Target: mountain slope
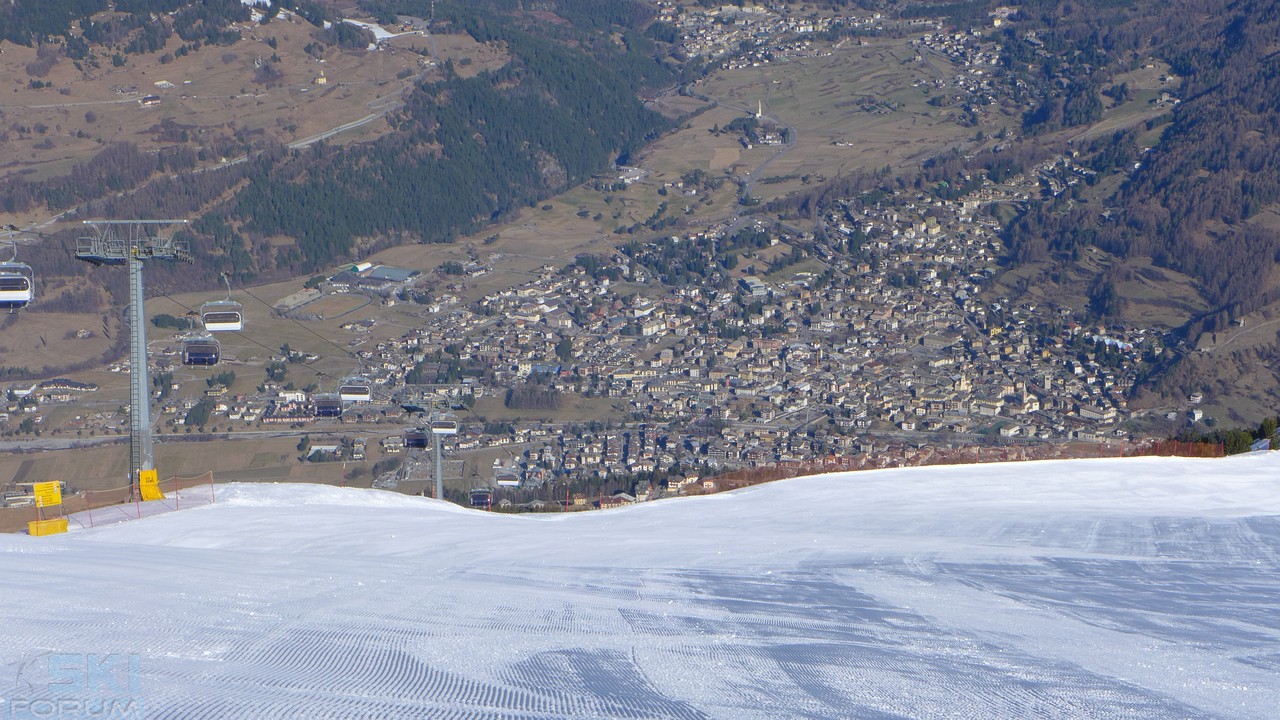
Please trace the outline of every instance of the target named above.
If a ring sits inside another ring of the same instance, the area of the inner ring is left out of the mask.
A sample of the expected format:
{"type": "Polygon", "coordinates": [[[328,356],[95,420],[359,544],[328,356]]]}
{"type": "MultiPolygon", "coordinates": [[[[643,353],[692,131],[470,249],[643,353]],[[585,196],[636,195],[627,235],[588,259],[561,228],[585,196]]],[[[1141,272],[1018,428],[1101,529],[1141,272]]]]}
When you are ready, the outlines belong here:
{"type": "Polygon", "coordinates": [[[1047,250],[1066,255],[1093,244],[1123,259],[1146,257],[1196,278],[1211,307],[1182,330],[1193,340],[1202,330],[1222,330],[1234,319],[1280,298],[1274,264],[1280,253],[1280,236],[1270,218],[1280,200],[1280,143],[1275,132],[1280,121],[1280,56],[1273,41],[1280,27],[1280,3],[1275,0],[1238,0],[1228,3],[1180,0],[1173,3],[1088,3],[1095,12],[1056,14],[1050,11],[1018,27],[1021,34],[1037,32],[1063,56],[1098,54],[1089,81],[1097,86],[1155,56],[1170,63],[1172,77],[1180,78],[1182,99],[1166,119],[1116,133],[1110,140],[1080,146],[1098,171],[1124,180],[1116,185],[1101,181],[1099,187],[1115,187],[1115,193],[1083,203],[1068,195],[1041,202],[1010,228],[1009,239],[1015,257],[1039,257],[1047,250]],[[1188,32],[1169,32],[1173,27],[1188,27],[1188,32]]]}
{"type": "Polygon", "coordinates": [[[611,512],[530,517],[491,515],[392,494],[296,485],[230,486],[216,505],[56,538],[0,537],[0,573],[16,581],[0,597],[7,630],[0,638],[0,663],[15,670],[0,682],[0,696],[17,703],[47,692],[49,662],[66,664],[65,653],[137,655],[133,694],[153,718],[300,717],[1120,717],[1268,717],[1280,701],[1280,625],[1273,611],[1280,546],[1280,504],[1273,483],[1280,454],[1211,461],[1152,459],[1030,463],[885,471],[798,479],[715,496],[653,503],[611,512]]]}

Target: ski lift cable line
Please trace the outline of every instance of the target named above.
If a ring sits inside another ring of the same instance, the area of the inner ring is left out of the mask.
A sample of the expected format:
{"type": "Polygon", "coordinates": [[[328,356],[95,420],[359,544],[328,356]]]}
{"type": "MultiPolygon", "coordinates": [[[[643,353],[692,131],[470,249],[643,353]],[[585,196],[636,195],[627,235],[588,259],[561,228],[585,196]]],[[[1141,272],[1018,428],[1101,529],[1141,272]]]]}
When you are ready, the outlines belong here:
{"type": "MultiPolygon", "coordinates": [[[[320,379],[327,381],[337,380],[335,391],[324,395],[340,395],[343,386],[363,385],[363,391],[358,399],[362,402],[368,402],[375,399],[372,385],[358,373],[341,376],[336,376],[319,369],[312,367],[311,371],[320,379]]],[[[291,318],[297,324],[339,350],[346,358],[355,360],[359,366],[362,362],[355,354],[348,351],[291,318]]],[[[228,332],[264,349],[273,354],[278,352],[278,348],[273,348],[249,336],[241,330],[228,332]]],[[[199,315],[198,311],[173,297],[163,290],[157,290],[161,295],[183,308],[191,315],[199,315]]],[[[243,292],[266,305],[267,303],[242,287],[243,292]]],[[[209,341],[216,342],[215,338],[208,336],[209,341]]],[[[385,397],[382,393],[377,393],[378,396],[385,397]]]]}
{"type": "MultiPolygon", "coordinates": [[[[234,331],[232,334],[236,335],[245,340],[264,349],[273,354],[279,352],[279,348],[269,346],[251,337],[242,331],[234,331]]],[[[163,290],[156,290],[159,294],[179,306],[185,309],[190,315],[198,315],[198,311],[173,297],[163,290]]],[[[313,368],[311,370],[318,377],[326,379],[335,379],[333,376],[321,370],[313,368]]],[[[349,358],[351,353],[346,353],[349,358]]]]}
{"type": "MultiPolygon", "coordinates": [[[[302,323],[296,319],[285,314],[284,317],[302,329],[336,349],[348,358],[359,360],[358,356],[350,350],[341,346],[302,323]]],[[[274,306],[261,299],[253,293],[247,288],[243,286],[239,289],[249,297],[257,301],[270,309],[274,310],[274,306]]],[[[228,288],[230,289],[229,278],[228,280],[228,288]]]]}
{"type": "MultiPolygon", "coordinates": [[[[188,345],[198,346],[203,351],[208,346],[206,356],[199,364],[214,365],[220,358],[220,347],[213,333],[233,332],[245,340],[274,354],[278,349],[265,344],[244,333],[243,315],[239,304],[231,299],[232,288],[229,273],[219,273],[227,288],[226,300],[207,302],[199,311],[178,300],[162,289],[157,288],[158,293],[185,310],[190,315],[200,317],[206,331],[203,335],[184,338],[184,348],[188,345]],[[216,316],[213,328],[208,321],[210,316],[216,316]],[[218,316],[220,310],[225,317],[218,316]]],[[[341,346],[290,316],[291,322],[337,350],[342,356],[356,361],[359,366],[362,362],[355,353],[341,346]]],[[[17,233],[36,235],[45,238],[53,238],[58,235],[35,230],[21,231],[12,225],[3,229],[13,248],[12,253],[15,259],[17,254],[16,242],[13,237],[17,233]]],[[[86,221],[86,224],[108,225],[113,224],[127,224],[136,226],[140,222],[126,221],[86,221]]],[[[245,294],[268,307],[273,307],[246,288],[240,288],[245,294]]],[[[319,378],[330,380],[336,377],[314,367],[312,371],[319,378]]],[[[180,222],[165,220],[161,221],[139,221],[143,224],[167,224],[180,222]]],[[[26,288],[30,289],[30,277],[28,276],[26,288]]],[[[355,378],[359,376],[347,376],[343,381],[355,378]]],[[[14,259],[8,263],[17,267],[14,259]]],[[[28,303],[31,297],[25,297],[28,303]]]]}
{"type": "MultiPolygon", "coordinates": [[[[286,314],[284,317],[302,329],[318,338],[336,349],[346,357],[355,361],[357,366],[355,372],[338,380],[334,393],[325,393],[329,395],[337,394],[342,402],[370,402],[376,397],[371,383],[360,375],[364,365],[363,360],[355,353],[341,346],[302,323],[286,314]],[[351,393],[344,397],[343,388],[362,388],[359,392],[351,393]]],[[[265,306],[274,310],[274,306],[268,303],[246,288],[241,286],[241,292],[265,306]]],[[[333,379],[331,375],[315,370],[317,376],[329,379],[333,379]]],[[[228,292],[231,290],[229,277],[227,277],[228,292]]]]}
{"type": "MultiPolygon", "coordinates": [[[[355,353],[341,346],[297,320],[286,315],[286,318],[305,331],[338,350],[342,355],[349,359],[359,360],[355,353]]],[[[14,226],[9,226],[4,229],[9,236],[19,233],[25,235],[36,235],[47,239],[57,238],[60,233],[50,233],[37,230],[19,230],[14,226]]],[[[244,286],[239,289],[247,295],[265,306],[274,310],[274,307],[257,296],[244,286]]],[[[185,309],[190,313],[199,314],[196,310],[178,301],[167,293],[160,291],[164,296],[185,309]]],[[[278,348],[271,348],[248,337],[241,331],[232,331],[245,339],[273,352],[277,352],[278,348]]],[[[226,273],[219,273],[226,284],[229,300],[232,289],[230,275],[226,273]]]]}
{"type": "MultiPolygon", "coordinates": [[[[16,259],[17,240],[12,236],[16,234],[29,235],[34,235],[49,239],[58,237],[59,233],[50,233],[37,230],[20,230],[10,224],[4,230],[8,240],[13,246],[13,252],[16,259]]],[[[278,350],[263,344],[246,335],[239,329],[233,329],[232,324],[228,323],[226,328],[220,329],[219,332],[233,331],[244,339],[274,353],[278,350]]],[[[354,358],[353,354],[291,318],[290,319],[304,329],[336,348],[348,358],[354,358]]],[[[189,314],[204,317],[205,314],[186,305],[162,290],[158,290],[160,294],[186,310],[189,314]]],[[[226,302],[231,300],[231,285],[229,273],[220,273],[220,277],[225,282],[227,290],[226,302]]],[[[100,224],[120,224],[120,221],[94,221],[100,224]]],[[[260,302],[264,301],[243,288],[244,292],[260,302]]],[[[329,377],[324,372],[316,371],[317,375],[324,377],[329,377]]],[[[234,323],[242,328],[243,322],[234,323]]],[[[171,221],[159,221],[167,224],[171,221]]]]}
{"type": "MultiPolygon", "coordinates": [[[[301,328],[337,350],[346,358],[359,360],[355,353],[339,345],[293,318],[289,318],[285,317],[301,328]]],[[[162,295],[192,314],[198,314],[198,311],[161,290],[162,295]]],[[[280,349],[270,347],[249,337],[242,331],[234,331],[235,334],[274,353],[280,349]]],[[[251,292],[247,288],[241,287],[240,291],[269,308],[275,308],[251,292]]],[[[228,278],[228,289],[230,287],[228,278]]]]}

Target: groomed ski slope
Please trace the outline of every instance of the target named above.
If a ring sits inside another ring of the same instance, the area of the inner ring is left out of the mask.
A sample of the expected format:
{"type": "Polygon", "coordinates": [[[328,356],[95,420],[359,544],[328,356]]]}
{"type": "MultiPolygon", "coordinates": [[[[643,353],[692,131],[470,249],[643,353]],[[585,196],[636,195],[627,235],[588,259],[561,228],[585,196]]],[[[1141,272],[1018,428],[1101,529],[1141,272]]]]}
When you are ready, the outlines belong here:
{"type": "Polygon", "coordinates": [[[487,514],[391,493],[294,484],[220,486],[216,504],[56,537],[0,536],[0,697],[24,699],[45,689],[49,653],[137,654],[137,688],[149,719],[400,718],[1280,718],[1280,452],[1214,460],[1144,458],[917,468],[796,479],[714,496],[660,501],[607,512],[535,516],[487,514]]]}

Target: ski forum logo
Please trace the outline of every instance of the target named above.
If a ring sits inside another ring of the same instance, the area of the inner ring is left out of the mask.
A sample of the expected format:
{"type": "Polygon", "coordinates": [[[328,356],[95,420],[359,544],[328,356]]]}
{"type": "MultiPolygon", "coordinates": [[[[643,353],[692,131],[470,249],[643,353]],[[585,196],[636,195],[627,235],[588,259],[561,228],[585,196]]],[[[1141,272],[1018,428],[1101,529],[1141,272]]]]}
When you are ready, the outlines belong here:
{"type": "Polygon", "coordinates": [[[145,716],[140,690],[140,658],[134,654],[51,653],[14,664],[14,683],[0,698],[0,720],[79,720],[86,719],[143,720],[145,716]]]}

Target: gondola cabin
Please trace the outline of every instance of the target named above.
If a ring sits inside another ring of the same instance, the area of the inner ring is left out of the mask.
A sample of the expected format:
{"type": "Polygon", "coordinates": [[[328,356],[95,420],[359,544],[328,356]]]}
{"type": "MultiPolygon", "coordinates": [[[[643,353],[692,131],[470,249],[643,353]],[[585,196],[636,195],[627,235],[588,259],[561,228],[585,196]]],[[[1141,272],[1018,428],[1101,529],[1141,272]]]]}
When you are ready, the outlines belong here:
{"type": "MultiPolygon", "coordinates": [[[[17,243],[10,240],[12,254],[9,260],[0,262],[0,309],[6,309],[11,312],[26,307],[34,298],[34,277],[32,269],[26,264],[17,261],[17,243]]],[[[10,225],[9,230],[17,230],[14,226],[10,225]]]]}
{"type": "Polygon", "coordinates": [[[441,435],[452,435],[458,433],[458,423],[453,420],[433,420],[430,424],[430,429],[432,434],[441,435]]]}
{"type": "Polygon", "coordinates": [[[338,393],[342,402],[369,402],[372,398],[371,387],[367,380],[363,378],[348,378],[342,382],[338,389],[338,393]]]}
{"type": "Polygon", "coordinates": [[[420,428],[414,428],[404,432],[404,447],[407,449],[426,449],[430,443],[430,433],[420,428]]]}
{"type": "Polygon", "coordinates": [[[242,306],[239,302],[227,300],[204,303],[201,309],[201,317],[204,328],[209,332],[238,332],[244,329],[242,306]]]}
{"type": "Polygon", "coordinates": [[[316,395],[314,401],[314,413],[316,418],[332,418],[341,417],[343,410],[342,401],[339,395],[331,393],[316,395]]]}
{"type": "Polygon", "coordinates": [[[488,509],[492,504],[492,488],[474,488],[470,490],[469,497],[471,507],[488,509]]]}
{"type": "Polygon", "coordinates": [[[34,284],[31,269],[26,264],[10,262],[0,264],[0,308],[12,311],[26,307],[34,298],[34,284]]]}
{"type": "Polygon", "coordinates": [[[182,351],[182,364],[189,366],[212,366],[217,364],[221,357],[220,343],[211,337],[206,336],[184,340],[182,351]]]}

